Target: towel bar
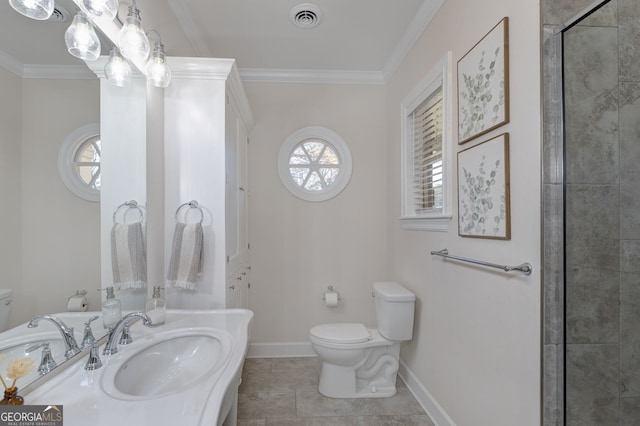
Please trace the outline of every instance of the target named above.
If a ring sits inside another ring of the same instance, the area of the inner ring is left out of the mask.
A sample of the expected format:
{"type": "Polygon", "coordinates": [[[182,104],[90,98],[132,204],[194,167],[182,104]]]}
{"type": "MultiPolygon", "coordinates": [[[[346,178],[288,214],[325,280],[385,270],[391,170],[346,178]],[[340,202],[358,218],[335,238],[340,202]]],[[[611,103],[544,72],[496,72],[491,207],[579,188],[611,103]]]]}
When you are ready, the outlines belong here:
{"type": "Polygon", "coordinates": [[[515,266],[501,265],[489,262],[457,256],[451,255],[449,254],[448,249],[444,249],[437,251],[431,251],[431,255],[435,255],[471,263],[494,268],[500,269],[506,272],[517,271],[524,273],[526,275],[530,275],[533,269],[531,263],[525,263],[515,266]]]}
{"type": "MultiPolygon", "coordinates": [[[[144,216],[142,209],[139,205],[136,200],[132,200],[121,204],[116,208],[113,214],[113,221],[115,225],[116,221],[116,217],[118,213],[123,207],[127,207],[129,209],[136,209],[140,215],[139,221],[137,222],[142,223],[144,216]]],[[[123,215],[123,222],[125,218],[123,215]]],[[[126,215],[126,211],[124,214],[126,215]]]]}
{"type": "MultiPolygon", "coordinates": [[[[201,225],[204,219],[204,214],[203,210],[196,199],[191,201],[186,203],[181,204],[177,209],[175,213],[175,218],[176,222],[179,222],[178,217],[180,210],[184,208],[185,207],[196,209],[200,212],[201,217],[199,221],[201,225]]],[[[185,222],[186,220],[186,215],[185,217],[185,222]]]]}

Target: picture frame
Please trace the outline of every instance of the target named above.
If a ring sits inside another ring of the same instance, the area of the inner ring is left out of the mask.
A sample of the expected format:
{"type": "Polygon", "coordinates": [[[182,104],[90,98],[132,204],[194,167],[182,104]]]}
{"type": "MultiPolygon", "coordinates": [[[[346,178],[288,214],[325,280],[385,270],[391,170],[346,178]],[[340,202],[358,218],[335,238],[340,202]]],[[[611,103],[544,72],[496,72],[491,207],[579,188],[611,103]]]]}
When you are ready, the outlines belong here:
{"type": "Polygon", "coordinates": [[[509,240],[511,236],[509,159],[509,133],[503,133],[474,146],[458,152],[457,162],[458,172],[458,200],[459,236],[466,237],[509,240]]]}
{"type": "Polygon", "coordinates": [[[474,46],[457,62],[458,100],[458,144],[463,144],[509,122],[509,88],[508,55],[508,17],[505,17],[497,24],[474,46]]]}

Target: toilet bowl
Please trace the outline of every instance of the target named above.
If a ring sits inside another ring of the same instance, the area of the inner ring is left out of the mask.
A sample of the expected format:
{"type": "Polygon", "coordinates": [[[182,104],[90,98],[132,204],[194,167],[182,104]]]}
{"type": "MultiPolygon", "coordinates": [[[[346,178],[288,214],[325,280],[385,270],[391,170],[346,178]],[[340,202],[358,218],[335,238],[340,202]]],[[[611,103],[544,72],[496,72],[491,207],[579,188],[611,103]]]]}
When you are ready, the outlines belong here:
{"type": "Polygon", "coordinates": [[[10,311],[12,299],[12,289],[0,289],[0,332],[4,331],[8,328],[10,311]]]}
{"type": "Polygon", "coordinates": [[[410,340],[412,336],[415,295],[399,284],[394,282],[373,283],[378,323],[378,328],[368,327],[359,323],[340,323],[319,325],[312,328],[309,334],[312,346],[322,363],[319,385],[319,392],[326,396],[336,398],[364,398],[393,396],[396,392],[395,382],[399,365],[400,343],[405,340],[410,340]]]}

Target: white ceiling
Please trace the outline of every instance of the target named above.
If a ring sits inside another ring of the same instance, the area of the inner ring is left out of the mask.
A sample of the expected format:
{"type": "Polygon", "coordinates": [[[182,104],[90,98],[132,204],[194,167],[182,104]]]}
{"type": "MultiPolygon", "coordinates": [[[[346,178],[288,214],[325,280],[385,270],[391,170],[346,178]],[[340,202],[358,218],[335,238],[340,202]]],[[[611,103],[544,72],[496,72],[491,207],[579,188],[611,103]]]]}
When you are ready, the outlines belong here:
{"type": "MultiPolygon", "coordinates": [[[[311,72],[367,75],[383,79],[392,73],[401,59],[424,29],[443,0],[136,0],[145,30],[155,29],[160,33],[168,56],[193,56],[235,58],[238,66],[246,75],[307,73],[311,72]],[[299,29],[290,22],[289,14],[293,6],[309,1],[321,8],[324,15],[323,21],[313,29],[299,29]]],[[[66,52],[63,37],[72,17],[66,22],[37,21],[24,17],[13,10],[7,1],[0,0],[0,65],[16,70],[22,69],[45,68],[49,70],[83,64],[66,52]]],[[[72,0],[56,0],[57,4],[74,14],[76,7],[72,0]]],[[[121,1],[119,17],[125,19],[130,1],[121,1]]],[[[102,48],[107,53],[110,45],[102,48]]]]}

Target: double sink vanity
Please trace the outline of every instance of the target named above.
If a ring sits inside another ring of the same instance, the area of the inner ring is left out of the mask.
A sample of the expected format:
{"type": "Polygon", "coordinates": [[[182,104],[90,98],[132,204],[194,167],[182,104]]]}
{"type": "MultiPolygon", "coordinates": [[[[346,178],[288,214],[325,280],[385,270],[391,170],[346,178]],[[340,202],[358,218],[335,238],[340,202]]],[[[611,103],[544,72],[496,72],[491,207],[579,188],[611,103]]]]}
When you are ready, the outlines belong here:
{"type": "Polygon", "coordinates": [[[94,350],[90,347],[82,348],[82,342],[87,333],[86,324],[96,313],[62,313],[40,318],[35,327],[21,325],[0,334],[0,354],[5,354],[0,373],[4,375],[4,365],[7,360],[27,356],[34,358],[36,367],[29,375],[18,380],[19,393],[28,405],[62,405],[64,410],[64,426],[129,424],[142,425],[160,425],[180,424],[184,426],[209,425],[236,425],[237,393],[248,342],[253,312],[243,309],[198,310],[168,310],[165,324],[157,327],[145,326],[146,319],[139,320],[143,315],[132,315],[117,328],[112,340],[100,321],[89,322],[92,333],[97,338],[94,350]],[[41,360],[41,353],[47,346],[58,366],[42,376],[37,370],[41,360]],[[55,321],[74,329],[72,333],[81,351],[67,359],[69,344],[65,342],[63,329],[55,321]],[[127,343],[121,339],[121,331],[126,328],[132,341],[127,343]],[[105,355],[104,350],[108,343],[110,355],[105,355]]]}

